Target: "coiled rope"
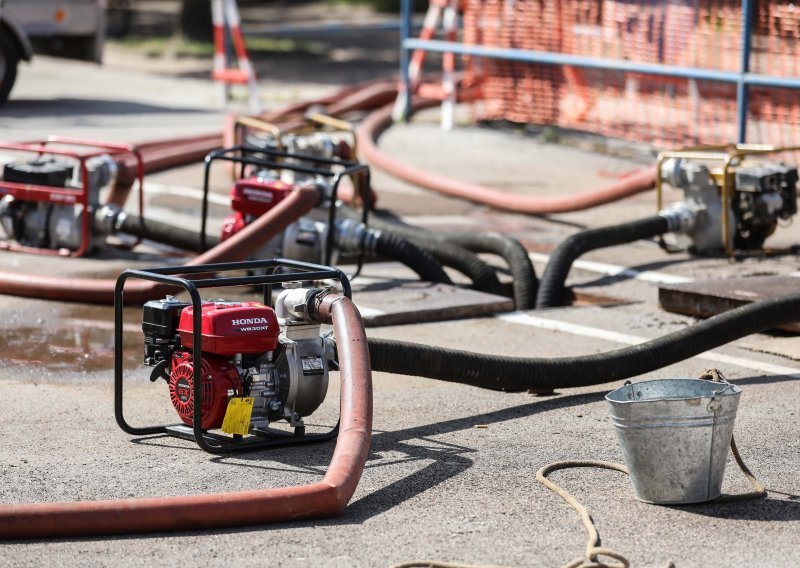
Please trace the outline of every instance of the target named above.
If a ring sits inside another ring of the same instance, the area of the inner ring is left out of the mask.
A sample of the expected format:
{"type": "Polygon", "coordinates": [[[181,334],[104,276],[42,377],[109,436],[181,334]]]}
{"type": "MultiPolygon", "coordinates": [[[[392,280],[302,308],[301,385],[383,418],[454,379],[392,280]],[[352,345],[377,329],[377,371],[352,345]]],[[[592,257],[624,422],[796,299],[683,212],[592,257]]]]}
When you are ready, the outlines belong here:
{"type": "MultiPolygon", "coordinates": [[[[624,555],[611,549],[600,546],[600,537],[588,510],[567,491],[547,478],[549,474],[555,471],[573,468],[599,468],[617,471],[626,474],[630,473],[625,465],[612,462],[592,460],[583,461],[577,460],[571,460],[551,463],[540,468],[536,473],[536,480],[558,495],[578,513],[589,535],[583,556],[577,557],[565,564],[561,568],[630,568],[630,562],[624,555]],[[611,560],[604,560],[600,557],[605,557],[611,560]]],[[[732,436],[730,446],[734,459],[753,488],[753,492],[731,495],[723,495],[707,503],[725,503],[758,499],[767,497],[767,490],[744,463],[732,436]]],[[[431,561],[414,561],[396,565],[391,568],[499,568],[486,565],[472,565],[431,561]]],[[[718,369],[707,369],[698,379],[728,383],[723,374],[718,369]]],[[[675,568],[675,564],[670,560],[664,568],[675,568]]]]}

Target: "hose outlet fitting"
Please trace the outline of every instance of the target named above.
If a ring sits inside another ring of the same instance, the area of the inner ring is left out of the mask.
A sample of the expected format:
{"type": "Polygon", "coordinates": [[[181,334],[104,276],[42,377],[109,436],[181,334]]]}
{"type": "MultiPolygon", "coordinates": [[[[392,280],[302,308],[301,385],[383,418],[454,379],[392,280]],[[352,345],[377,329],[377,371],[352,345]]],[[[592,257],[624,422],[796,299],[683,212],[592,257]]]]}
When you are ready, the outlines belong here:
{"type": "Polygon", "coordinates": [[[660,210],[658,214],[668,222],[668,232],[687,234],[694,230],[696,224],[697,216],[696,212],[690,205],[685,202],[677,202],[665,209],[660,210]]]}
{"type": "Polygon", "coordinates": [[[686,162],[683,158],[668,158],[661,163],[660,174],[662,179],[672,186],[678,188],[684,186],[686,183],[686,174],[685,170],[686,162]]]}
{"type": "Polygon", "coordinates": [[[341,251],[350,254],[365,253],[371,255],[376,255],[377,242],[381,234],[379,230],[369,228],[361,222],[351,219],[341,219],[336,221],[335,227],[334,240],[341,251]]]}
{"type": "Polygon", "coordinates": [[[118,232],[126,216],[125,212],[120,207],[111,204],[107,204],[98,209],[95,214],[93,227],[96,232],[103,235],[110,235],[118,232]]]}
{"type": "Polygon", "coordinates": [[[329,201],[331,196],[330,197],[331,190],[330,186],[320,179],[309,179],[297,184],[297,189],[306,188],[310,188],[316,191],[318,195],[317,200],[313,207],[321,206],[320,205],[329,201]]]}
{"type": "Polygon", "coordinates": [[[313,310],[309,308],[314,305],[314,299],[322,290],[315,288],[303,288],[296,285],[301,283],[289,283],[293,285],[282,291],[276,300],[275,307],[276,316],[280,319],[296,323],[304,322],[319,321],[314,317],[313,310]]]}

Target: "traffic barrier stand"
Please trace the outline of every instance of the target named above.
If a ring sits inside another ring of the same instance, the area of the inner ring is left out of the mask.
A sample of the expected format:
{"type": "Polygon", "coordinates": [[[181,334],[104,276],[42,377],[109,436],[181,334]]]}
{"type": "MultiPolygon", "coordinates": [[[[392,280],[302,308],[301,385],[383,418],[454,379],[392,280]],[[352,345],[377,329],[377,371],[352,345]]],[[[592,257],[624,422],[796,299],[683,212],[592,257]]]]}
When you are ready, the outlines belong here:
{"type": "Polygon", "coordinates": [[[230,94],[230,85],[235,84],[246,85],[248,89],[250,110],[251,114],[260,114],[262,110],[261,103],[258,96],[258,88],[254,69],[247,54],[241,29],[239,12],[236,0],[212,0],[212,17],[214,32],[214,67],[212,75],[213,80],[223,84],[223,99],[227,104],[230,94]],[[230,36],[238,67],[228,67],[228,34],[230,36]]]}

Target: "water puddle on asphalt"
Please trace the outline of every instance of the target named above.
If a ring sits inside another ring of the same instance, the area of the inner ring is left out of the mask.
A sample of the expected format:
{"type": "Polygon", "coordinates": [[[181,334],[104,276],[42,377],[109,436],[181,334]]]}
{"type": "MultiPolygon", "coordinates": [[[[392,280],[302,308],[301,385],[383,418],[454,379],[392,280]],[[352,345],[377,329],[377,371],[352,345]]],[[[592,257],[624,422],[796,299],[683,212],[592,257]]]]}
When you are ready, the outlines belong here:
{"type": "MultiPolygon", "coordinates": [[[[114,309],[110,306],[67,304],[51,304],[54,307],[13,313],[0,326],[0,368],[25,367],[29,370],[37,368],[52,373],[76,373],[113,372],[114,362],[114,309]]],[[[123,366],[126,371],[141,368],[143,355],[142,306],[131,306],[124,309],[123,320],[123,366]]],[[[209,293],[208,297],[224,297],[230,300],[246,299],[259,300],[261,295],[254,295],[251,290],[230,289],[219,293],[209,293]]],[[[7,373],[0,378],[13,375],[7,373]]]]}
{"type": "MultiPolygon", "coordinates": [[[[54,317],[39,317],[18,326],[11,324],[0,330],[0,363],[6,368],[19,365],[34,366],[53,372],[83,372],[112,371],[114,364],[114,338],[113,309],[85,306],[78,310],[67,311],[54,317]]],[[[125,368],[135,368],[141,361],[143,340],[140,323],[134,323],[134,310],[130,310],[130,314],[126,314],[123,330],[123,364],[125,368]]]]}

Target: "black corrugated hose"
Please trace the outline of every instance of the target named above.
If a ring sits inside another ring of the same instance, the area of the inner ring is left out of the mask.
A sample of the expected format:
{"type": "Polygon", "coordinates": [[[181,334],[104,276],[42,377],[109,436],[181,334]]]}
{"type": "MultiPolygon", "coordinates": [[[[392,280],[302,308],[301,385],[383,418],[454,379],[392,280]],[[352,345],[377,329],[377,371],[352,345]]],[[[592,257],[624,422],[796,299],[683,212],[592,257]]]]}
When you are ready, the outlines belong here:
{"type": "MultiPolygon", "coordinates": [[[[503,295],[503,288],[494,269],[485,262],[463,247],[443,241],[437,239],[432,232],[423,229],[381,219],[376,216],[371,216],[368,226],[379,230],[383,233],[395,234],[408,240],[430,254],[443,265],[453,268],[468,277],[473,283],[473,289],[497,295],[503,295]]],[[[346,215],[352,217],[357,214],[351,210],[343,209],[346,215]]]]}
{"type": "Polygon", "coordinates": [[[513,280],[513,293],[515,309],[519,310],[534,309],[538,287],[538,282],[533,265],[524,246],[518,241],[508,236],[493,232],[483,233],[445,233],[444,238],[448,241],[463,247],[472,252],[483,252],[495,254],[505,260],[513,280]]]}
{"type": "Polygon", "coordinates": [[[539,284],[536,302],[536,309],[563,306],[565,291],[565,281],[574,260],[588,251],[632,242],[640,239],[651,238],[669,232],[669,221],[662,216],[659,215],[617,225],[587,230],[572,235],[560,244],[551,255],[539,284]]]}
{"type": "Polygon", "coordinates": [[[665,367],[747,335],[788,323],[800,321],[800,293],[761,301],[728,311],[680,330],[641,344],[604,353],[562,358],[531,358],[509,357],[454,350],[384,339],[369,338],[369,348],[373,371],[419,376],[494,390],[510,391],[545,390],[582,387],[624,379],[665,367]]]}
{"type": "MultiPolygon", "coordinates": [[[[144,219],[134,214],[126,213],[116,228],[117,231],[184,250],[197,252],[201,252],[201,244],[200,233],[149,219],[144,219]]],[[[206,235],[206,249],[210,249],[219,244],[219,238],[212,235],[206,235]]]]}
{"type": "Polygon", "coordinates": [[[437,260],[430,254],[403,237],[392,233],[380,231],[375,242],[375,250],[376,254],[394,259],[402,263],[415,272],[423,281],[452,284],[451,280],[437,260]]]}
{"type": "Polygon", "coordinates": [[[512,238],[496,233],[438,233],[404,224],[399,221],[390,221],[376,215],[371,217],[369,223],[371,227],[402,236],[429,252],[443,264],[460,271],[471,279],[475,289],[499,295],[504,295],[504,290],[494,269],[488,264],[476,256],[473,252],[489,252],[502,256],[508,265],[513,278],[515,309],[533,309],[538,282],[532,265],[523,246],[512,238]]]}
{"type": "Polygon", "coordinates": [[[475,290],[497,295],[504,295],[503,286],[500,282],[494,269],[475,255],[462,247],[447,242],[421,237],[409,237],[399,233],[390,227],[380,229],[383,233],[398,234],[429,253],[442,264],[455,269],[467,276],[472,282],[475,290]]]}
{"type": "Polygon", "coordinates": [[[538,285],[536,274],[526,249],[516,240],[508,236],[493,232],[478,233],[434,232],[404,224],[399,221],[391,221],[376,215],[369,220],[371,225],[382,230],[387,230],[396,232],[407,238],[416,238],[435,239],[456,245],[473,253],[488,252],[499,256],[505,260],[513,279],[513,293],[516,309],[522,310],[534,308],[538,285]]]}

